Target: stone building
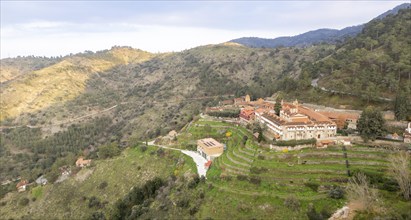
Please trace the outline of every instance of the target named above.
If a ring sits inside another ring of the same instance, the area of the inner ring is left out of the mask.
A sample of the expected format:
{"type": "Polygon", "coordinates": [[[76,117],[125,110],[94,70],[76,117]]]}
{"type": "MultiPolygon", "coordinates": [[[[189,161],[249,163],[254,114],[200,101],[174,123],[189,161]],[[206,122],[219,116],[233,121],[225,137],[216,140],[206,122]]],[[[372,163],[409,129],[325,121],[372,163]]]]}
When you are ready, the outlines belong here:
{"type": "Polygon", "coordinates": [[[282,108],[280,112],[280,116],[275,115],[273,110],[266,111],[260,110],[255,112],[255,120],[267,126],[269,132],[272,133],[275,138],[281,140],[297,140],[314,138],[319,139],[331,139],[336,136],[337,127],[336,123],[331,120],[327,117],[306,107],[298,105],[298,101],[291,103],[282,103],[282,108]]]}

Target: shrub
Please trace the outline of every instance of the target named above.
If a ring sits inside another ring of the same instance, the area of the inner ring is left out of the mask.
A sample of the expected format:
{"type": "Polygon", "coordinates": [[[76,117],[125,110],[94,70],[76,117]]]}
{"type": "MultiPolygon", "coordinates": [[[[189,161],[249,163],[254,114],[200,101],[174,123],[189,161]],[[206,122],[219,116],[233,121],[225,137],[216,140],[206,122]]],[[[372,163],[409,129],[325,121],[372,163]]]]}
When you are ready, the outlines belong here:
{"type": "Polygon", "coordinates": [[[299,145],[305,145],[312,144],[310,145],[316,144],[316,139],[314,138],[310,139],[295,140],[283,141],[275,141],[274,144],[278,146],[291,146],[291,147],[299,145]]]}
{"type": "Polygon", "coordinates": [[[330,213],[328,207],[324,206],[320,213],[317,212],[313,204],[311,202],[308,207],[308,212],[307,210],[306,214],[309,220],[325,220],[331,217],[332,213],[330,213]]]}
{"type": "Polygon", "coordinates": [[[140,150],[141,152],[145,152],[147,150],[147,146],[146,145],[142,145],[141,147],[140,145],[140,150]]]}
{"type": "Polygon", "coordinates": [[[193,215],[198,212],[198,207],[194,206],[195,207],[190,208],[189,213],[191,215],[193,215]]]}
{"type": "Polygon", "coordinates": [[[315,192],[317,192],[319,187],[319,184],[314,182],[308,182],[304,183],[305,186],[310,188],[311,189],[315,192]]]}
{"type": "Polygon", "coordinates": [[[331,198],[336,199],[340,199],[344,197],[344,192],[342,188],[338,186],[334,187],[333,187],[329,190],[328,195],[331,198]]]}
{"type": "Polygon", "coordinates": [[[248,179],[248,177],[244,175],[237,175],[237,180],[244,181],[248,179]]]}
{"type": "Polygon", "coordinates": [[[92,214],[89,219],[92,220],[105,220],[106,218],[103,212],[97,211],[99,212],[96,212],[92,213],[92,214]]]}
{"type": "Polygon", "coordinates": [[[100,183],[98,187],[100,189],[105,189],[108,185],[109,184],[105,181],[104,181],[100,183]]]}
{"type": "Polygon", "coordinates": [[[21,206],[25,206],[29,204],[30,200],[28,198],[24,197],[25,198],[20,199],[19,203],[21,206]]]}
{"type": "Polygon", "coordinates": [[[96,207],[101,208],[102,204],[98,198],[94,196],[92,196],[91,198],[90,196],[88,207],[91,208],[96,207]]]}
{"type": "Polygon", "coordinates": [[[251,183],[258,185],[261,183],[261,178],[257,177],[251,177],[249,181],[251,183]]]}
{"type": "Polygon", "coordinates": [[[293,195],[291,195],[287,197],[284,201],[284,205],[290,209],[294,210],[295,211],[299,210],[300,206],[300,201],[293,195]]]}
{"type": "Polygon", "coordinates": [[[258,159],[263,160],[265,159],[264,155],[258,155],[258,159]]]}
{"type": "Polygon", "coordinates": [[[187,208],[189,205],[189,200],[187,198],[183,198],[179,200],[178,200],[176,204],[177,204],[178,207],[187,208]]]}

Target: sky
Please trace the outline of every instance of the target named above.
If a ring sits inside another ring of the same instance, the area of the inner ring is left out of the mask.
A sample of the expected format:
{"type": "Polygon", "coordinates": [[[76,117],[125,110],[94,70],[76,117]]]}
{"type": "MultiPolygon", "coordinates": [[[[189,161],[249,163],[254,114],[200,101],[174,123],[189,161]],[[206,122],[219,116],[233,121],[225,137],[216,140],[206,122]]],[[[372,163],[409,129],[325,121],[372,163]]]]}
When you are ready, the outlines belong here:
{"type": "Polygon", "coordinates": [[[56,56],[82,52],[86,50],[95,51],[109,49],[113,46],[129,46],[155,53],[160,52],[175,52],[202,45],[223,43],[241,37],[253,37],[274,38],[282,36],[291,36],[321,28],[330,28],[339,29],[368,22],[373,18],[407,1],[307,1],[106,1],[15,1],[1,0],[1,29],[0,58],[32,55],[39,56],[56,56]]]}

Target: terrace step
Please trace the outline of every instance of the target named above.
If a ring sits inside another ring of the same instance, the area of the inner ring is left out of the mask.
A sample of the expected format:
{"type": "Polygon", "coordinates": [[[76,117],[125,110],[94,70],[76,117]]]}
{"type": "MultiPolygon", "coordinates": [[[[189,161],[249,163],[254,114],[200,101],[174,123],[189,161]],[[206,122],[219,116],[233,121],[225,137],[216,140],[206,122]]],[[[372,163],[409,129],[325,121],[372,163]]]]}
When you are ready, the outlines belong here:
{"type": "Polygon", "coordinates": [[[235,160],[231,157],[229,153],[226,154],[227,159],[229,159],[232,163],[243,166],[248,167],[248,168],[252,166],[249,164],[243,163],[235,160]]]}
{"type": "Polygon", "coordinates": [[[246,161],[250,163],[254,162],[253,161],[252,159],[245,157],[244,156],[237,153],[236,152],[234,149],[233,152],[232,150],[233,155],[246,161]]]}
{"type": "Polygon", "coordinates": [[[222,166],[225,166],[231,169],[237,170],[243,172],[248,172],[250,171],[244,168],[237,167],[230,164],[224,163],[226,162],[222,161],[222,166]]]}
{"type": "Polygon", "coordinates": [[[255,153],[255,150],[254,153],[252,153],[248,151],[244,150],[240,147],[238,147],[239,152],[240,152],[249,156],[254,157],[255,153]]]}

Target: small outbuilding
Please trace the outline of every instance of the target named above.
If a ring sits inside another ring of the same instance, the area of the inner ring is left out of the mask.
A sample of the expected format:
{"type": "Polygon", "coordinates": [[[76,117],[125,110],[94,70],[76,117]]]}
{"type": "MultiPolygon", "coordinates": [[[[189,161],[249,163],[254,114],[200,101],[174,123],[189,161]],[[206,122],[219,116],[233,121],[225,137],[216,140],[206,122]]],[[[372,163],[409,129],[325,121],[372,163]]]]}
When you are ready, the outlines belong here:
{"type": "Polygon", "coordinates": [[[91,160],[84,160],[83,157],[80,157],[76,162],[76,166],[79,167],[83,167],[90,166],[91,162],[91,160]]]}
{"type": "Polygon", "coordinates": [[[28,184],[29,184],[27,180],[21,180],[16,186],[18,192],[22,192],[26,191],[26,188],[28,184]]]}
{"type": "Polygon", "coordinates": [[[213,159],[222,155],[224,151],[224,145],[212,138],[204,138],[206,139],[201,139],[197,141],[197,150],[203,158],[204,157],[206,160],[210,161],[214,160],[213,159]]]}

